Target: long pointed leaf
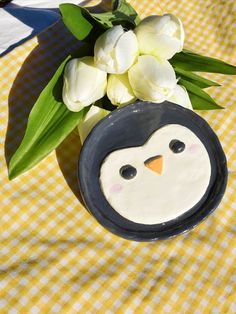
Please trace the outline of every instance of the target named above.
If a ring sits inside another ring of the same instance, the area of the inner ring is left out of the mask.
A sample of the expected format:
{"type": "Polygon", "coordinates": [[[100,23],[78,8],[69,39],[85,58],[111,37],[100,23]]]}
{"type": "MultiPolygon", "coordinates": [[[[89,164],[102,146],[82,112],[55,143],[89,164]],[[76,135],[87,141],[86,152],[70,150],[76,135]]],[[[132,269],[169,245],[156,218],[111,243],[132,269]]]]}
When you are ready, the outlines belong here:
{"type": "Polygon", "coordinates": [[[221,86],[221,85],[213,81],[209,80],[194,73],[175,67],[174,69],[177,75],[177,77],[179,77],[196,85],[200,87],[201,88],[205,88],[213,86],[221,86]]]}
{"type": "Polygon", "coordinates": [[[224,108],[220,106],[207,101],[201,97],[188,91],[189,96],[194,110],[211,110],[224,109],[224,108]]]}
{"type": "Polygon", "coordinates": [[[91,14],[92,17],[105,28],[110,28],[115,25],[121,24],[124,27],[130,29],[128,28],[133,28],[139,23],[139,19],[137,15],[135,14],[127,14],[118,10],[111,12],[100,13],[96,14],[91,14]]]}
{"type": "Polygon", "coordinates": [[[175,67],[188,71],[219,73],[223,74],[236,75],[236,67],[225,62],[214,58],[204,56],[184,50],[184,51],[181,52],[176,54],[170,61],[171,64],[175,67]]]}
{"type": "Polygon", "coordinates": [[[72,4],[62,4],[59,6],[63,21],[66,26],[77,39],[82,40],[91,40],[91,36],[96,39],[104,30],[110,28],[114,25],[120,24],[124,27],[130,28],[134,28],[140,21],[137,13],[130,4],[123,0],[117,4],[117,9],[113,11],[101,13],[91,13],[86,9],[82,7],[72,4]]]}
{"type": "Polygon", "coordinates": [[[113,11],[118,12],[125,14],[127,16],[128,16],[133,19],[134,24],[137,25],[139,24],[141,20],[140,19],[138,14],[134,8],[125,0],[119,0],[118,2],[117,0],[117,5],[115,10],[113,11]]]}
{"type": "Polygon", "coordinates": [[[122,0],[111,0],[112,9],[113,11],[118,9],[118,8],[121,4],[122,0]]]}
{"type": "Polygon", "coordinates": [[[94,28],[92,24],[88,19],[88,11],[83,8],[79,6],[72,4],[60,4],[59,8],[62,16],[63,21],[66,26],[75,37],[80,40],[83,40],[90,35],[93,29],[94,28]]]}
{"type": "Polygon", "coordinates": [[[224,109],[224,108],[218,105],[213,99],[213,98],[204,91],[202,90],[197,86],[183,79],[179,79],[179,84],[184,86],[187,90],[193,107],[193,109],[200,110],[207,110],[220,109],[224,109]]]}
{"type": "Polygon", "coordinates": [[[121,24],[124,27],[128,28],[133,28],[139,24],[140,20],[140,19],[137,13],[131,5],[124,0],[120,0],[112,4],[113,10],[111,11],[106,12],[102,13],[91,13],[87,11],[86,12],[90,15],[91,19],[92,19],[102,27],[106,28],[110,28],[115,25],[121,24]]]}
{"type": "Polygon", "coordinates": [[[29,116],[26,132],[24,137],[19,147],[11,159],[9,166],[9,178],[13,179],[34,166],[39,162],[58,146],[83,118],[88,109],[84,109],[77,113],[69,111],[63,103],[61,98],[62,90],[63,78],[62,74],[66,63],[70,58],[69,56],[61,65],[56,72],[53,77],[40,95],[29,116]]]}

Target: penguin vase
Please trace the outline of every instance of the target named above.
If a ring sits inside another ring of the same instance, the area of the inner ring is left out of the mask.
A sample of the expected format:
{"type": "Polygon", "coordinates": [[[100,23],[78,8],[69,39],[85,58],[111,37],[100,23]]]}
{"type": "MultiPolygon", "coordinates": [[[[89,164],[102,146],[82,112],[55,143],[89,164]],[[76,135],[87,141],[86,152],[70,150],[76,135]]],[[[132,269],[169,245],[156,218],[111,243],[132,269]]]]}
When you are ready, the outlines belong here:
{"type": "Polygon", "coordinates": [[[187,231],[194,227],[209,215],[219,204],[225,191],[227,180],[227,165],[226,158],[218,138],[207,122],[194,112],[190,110],[166,101],[160,104],[140,101],[112,112],[95,126],[85,141],[80,154],[78,177],[81,193],[87,208],[100,224],[115,234],[127,239],[139,241],[150,241],[168,238],[187,231]]]}

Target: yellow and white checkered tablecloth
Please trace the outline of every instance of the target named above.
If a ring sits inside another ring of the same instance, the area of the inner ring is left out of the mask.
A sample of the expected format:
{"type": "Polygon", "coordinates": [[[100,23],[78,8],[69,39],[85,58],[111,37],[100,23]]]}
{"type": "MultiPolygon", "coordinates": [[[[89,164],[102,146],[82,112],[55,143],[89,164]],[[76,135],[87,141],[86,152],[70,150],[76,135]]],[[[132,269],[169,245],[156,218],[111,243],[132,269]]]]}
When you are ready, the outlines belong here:
{"type": "MultiPolygon", "coordinates": [[[[60,22],[0,59],[0,137],[1,141],[0,170],[1,189],[0,194],[0,257],[0,313],[16,314],[21,313],[159,313],[189,313],[193,314],[212,313],[236,313],[236,172],[236,115],[235,78],[221,75],[207,75],[222,83],[223,87],[211,89],[211,94],[227,109],[219,111],[200,112],[218,134],[228,159],[229,179],[227,190],[223,200],[218,209],[210,217],[191,232],[169,240],[150,243],[139,243],[121,239],[103,229],[78,202],[78,190],[76,172],[79,149],[78,135],[74,131],[59,147],[37,166],[29,172],[10,182],[7,175],[7,162],[19,144],[25,130],[28,114],[37,97],[64,57],[72,50],[77,49],[78,44],[60,22]]],[[[142,17],[163,12],[172,12],[182,19],[186,33],[186,48],[234,63],[236,59],[236,4],[234,0],[140,0],[131,2],[142,17]]]]}

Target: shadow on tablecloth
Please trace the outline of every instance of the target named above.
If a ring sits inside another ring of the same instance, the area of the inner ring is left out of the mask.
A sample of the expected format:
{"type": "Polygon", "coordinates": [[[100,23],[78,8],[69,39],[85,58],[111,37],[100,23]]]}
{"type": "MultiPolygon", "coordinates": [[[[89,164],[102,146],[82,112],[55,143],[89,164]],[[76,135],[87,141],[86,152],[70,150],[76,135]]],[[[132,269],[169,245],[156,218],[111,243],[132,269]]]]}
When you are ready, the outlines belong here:
{"type": "MultiPolygon", "coordinates": [[[[5,143],[5,158],[8,166],[11,158],[19,146],[23,138],[26,128],[29,115],[31,110],[39,95],[55,72],[62,61],[71,53],[78,52],[82,44],[65,28],[63,23],[60,21],[47,30],[38,35],[38,44],[30,53],[25,60],[21,68],[17,74],[10,90],[8,102],[9,103],[8,124],[5,143]],[[58,37],[64,42],[65,50],[58,49],[58,37]]],[[[79,137],[74,130],[61,144],[56,150],[56,155],[59,166],[66,181],[70,188],[78,199],[82,202],[78,186],[77,175],[77,167],[80,149],[81,148],[79,137]],[[68,155],[68,151],[70,151],[73,146],[73,154],[68,155]]]]}

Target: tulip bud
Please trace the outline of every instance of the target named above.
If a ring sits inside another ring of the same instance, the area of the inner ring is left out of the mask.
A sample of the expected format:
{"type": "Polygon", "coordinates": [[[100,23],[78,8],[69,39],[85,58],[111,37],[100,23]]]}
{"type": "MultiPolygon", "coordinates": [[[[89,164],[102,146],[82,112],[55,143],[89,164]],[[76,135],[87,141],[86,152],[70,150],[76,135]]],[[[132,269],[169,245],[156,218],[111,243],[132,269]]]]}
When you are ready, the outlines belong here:
{"type": "Polygon", "coordinates": [[[164,59],[168,59],[172,58],[175,53],[182,51],[184,42],[184,31],[182,23],[178,18],[171,14],[166,14],[162,16],[151,16],[147,17],[141,21],[134,31],[137,37],[139,46],[140,53],[143,54],[153,55],[164,59]]]}
{"type": "Polygon", "coordinates": [[[93,105],[91,107],[86,115],[84,120],[79,124],[78,129],[79,134],[82,145],[88,135],[96,124],[109,113],[109,111],[93,105]]]}
{"type": "Polygon", "coordinates": [[[168,98],[169,101],[184,107],[189,109],[193,109],[192,106],[187,90],[186,91],[185,87],[178,85],[176,85],[176,86],[171,97],[168,98]]]}
{"type": "Polygon", "coordinates": [[[100,36],[97,40],[95,44],[94,51],[94,57],[96,66],[102,70],[108,73],[119,74],[126,72],[132,65],[135,61],[138,55],[138,44],[136,36],[132,30],[124,31],[121,25],[117,25],[108,30],[100,36]]]}
{"type": "Polygon", "coordinates": [[[64,83],[62,97],[64,102],[68,109],[72,111],[77,112],[93,103],[104,96],[106,92],[107,78],[107,73],[95,67],[93,57],[84,57],[77,59],[73,59],[67,63],[65,68],[64,75],[64,83]]]}
{"type": "Polygon", "coordinates": [[[136,97],[133,92],[132,88],[129,82],[128,76],[127,72],[123,74],[110,74],[108,78],[107,91],[107,95],[113,105],[122,106],[127,105],[135,101],[136,97]]]}
{"type": "Polygon", "coordinates": [[[153,56],[147,55],[143,55],[138,58],[138,62],[132,66],[128,73],[130,83],[136,97],[142,100],[158,103],[162,102],[172,95],[177,83],[176,76],[173,68],[169,62],[165,60],[160,60],[153,56]]]}

